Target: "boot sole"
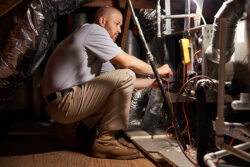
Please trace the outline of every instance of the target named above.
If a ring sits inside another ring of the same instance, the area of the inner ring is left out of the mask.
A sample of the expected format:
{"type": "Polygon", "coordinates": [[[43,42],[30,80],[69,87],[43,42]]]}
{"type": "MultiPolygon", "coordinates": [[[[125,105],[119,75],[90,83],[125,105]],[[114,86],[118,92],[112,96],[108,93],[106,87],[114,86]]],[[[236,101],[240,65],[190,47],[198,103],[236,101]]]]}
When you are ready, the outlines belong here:
{"type": "Polygon", "coordinates": [[[116,156],[108,156],[104,154],[100,153],[94,153],[93,156],[97,158],[103,158],[107,159],[105,158],[113,159],[117,159],[126,160],[135,159],[139,158],[139,154],[131,155],[116,156]]]}

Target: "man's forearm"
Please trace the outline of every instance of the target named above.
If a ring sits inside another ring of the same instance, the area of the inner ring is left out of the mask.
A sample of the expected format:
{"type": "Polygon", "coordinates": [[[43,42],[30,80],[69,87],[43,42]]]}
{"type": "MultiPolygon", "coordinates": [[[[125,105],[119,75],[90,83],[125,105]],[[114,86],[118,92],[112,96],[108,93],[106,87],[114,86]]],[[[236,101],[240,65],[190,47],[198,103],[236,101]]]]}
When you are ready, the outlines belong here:
{"type": "Polygon", "coordinates": [[[136,80],[134,88],[139,88],[137,89],[142,88],[146,88],[151,87],[153,83],[155,80],[155,79],[140,78],[136,78],[136,80]]]}
{"type": "MultiPolygon", "coordinates": [[[[124,52],[123,52],[119,54],[112,59],[110,60],[112,64],[114,64],[119,68],[127,68],[133,70],[135,73],[145,75],[152,75],[154,74],[151,66],[147,63],[135,57],[124,52]]],[[[158,68],[157,69],[158,73],[163,76],[164,75],[173,75],[172,71],[171,70],[167,64],[166,64],[158,68]]]]}
{"type": "Polygon", "coordinates": [[[134,56],[130,55],[125,52],[122,53],[118,55],[110,61],[114,64],[117,65],[118,68],[127,68],[133,70],[135,73],[145,75],[153,75],[153,71],[150,65],[143,61],[139,59],[134,56]]]}
{"type": "Polygon", "coordinates": [[[129,59],[130,63],[128,67],[130,69],[134,71],[135,73],[145,75],[153,75],[153,71],[151,66],[147,63],[133,56],[129,55],[129,59]]]}

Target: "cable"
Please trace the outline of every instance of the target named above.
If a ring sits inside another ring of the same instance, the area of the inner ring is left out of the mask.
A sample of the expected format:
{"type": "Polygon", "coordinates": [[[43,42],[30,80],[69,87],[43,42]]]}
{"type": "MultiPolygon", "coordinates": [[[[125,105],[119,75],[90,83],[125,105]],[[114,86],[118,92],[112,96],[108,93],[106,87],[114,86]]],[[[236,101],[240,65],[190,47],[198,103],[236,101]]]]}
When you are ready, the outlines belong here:
{"type": "MultiPolygon", "coordinates": [[[[186,98],[185,97],[183,104],[183,109],[186,120],[186,124],[187,123],[185,128],[182,132],[182,134],[184,134],[186,130],[187,128],[188,130],[188,119],[186,115],[184,107],[185,101],[186,98]]],[[[169,90],[170,84],[168,81],[168,93],[172,108],[174,110],[173,104],[171,98],[170,91],[169,90]]],[[[167,133],[170,128],[174,128],[173,122],[172,121],[172,126],[169,126],[166,130],[166,137],[169,138],[177,138],[175,136],[173,137],[168,137],[167,133]]]]}
{"type": "MultiPolygon", "coordinates": [[[[185,86],[190,82],[196,79],[200,78],[204,78],[209,80],[215,85],[216,85],[212,79],[213,78],[211,78],[207,76],[201,75],[197,75],[199,76],[196,76],[188,80],[182,87],[179,91],[177,96],[176,101],[174,113],[174,120],[176,120],[177,106],[179,99],[180,95],[182,92],[185,86]]],[[[193,165],[197,166],[199,165],[189,158],[183,149],[180,144],[180,142],[178,138],[178,134],[176,137],[177,144],[181,147],[180,148],[181,150],[186,157],[193,165]]],[[[176,129],[174,126],[175,132],[176,134],[176,129]]]]}
{"type": "MultiPolygon", "coordinates": [[[[184,98],[183,103],[183,111],[186,121],[187,124],[185,130],[184,128],[184,132],[187,128],[187,130],[189,141],[191,151],[193,152],[193,149],[191,141],[191,137],[190,133],[189,124],[188,118],[185,110],[185,104],[186,100],[188,97],[188,96],[184,98]]],[[[190,157],[196,160],[197,163],[197,159],[195,158],[193,158],[193,157],[189,151],[187,150],[189,154],[190,157]]]]}
{"type": "MultiPolygon", "coordinates": [[[[168,81],[168,93],[171,105],[173,112],[174,110],[174,109],[171,97],[169,87],[170,87],[170,83],[168,81]]],[[[166,130],[166,137],[168,138],[172,138],[170,139],[175,138],[177,138],[175,136],[171,137],[168,137],[167,134],[169,129],[174,127],[173,122],[172,120],[172,126],[169,126],[166,130]]]]}
{"type": "Polygon", "coordinates": [[[168,81],[168,92],[169,98],[171,105],[173,111],[174,111],[174,107],[172,101],[169,88],[170,87],[170,83],[168,81]]]}
{"type": "MultiPolygon", "coordinates": [[[[185,97],[185,99],[183,101],[183,111],[186,121],[186,126],[184,130],[183,129],[182,134],[184,134],[186,130],[187,130],[189,141],[191,151],[193,152],[193,149],[191,141],[191,137],[189,127],[189,123],[187,115],[185,109],[185,105],[186,99],[189,97],[185,97]]],[[[174,128],[173,122],[172,121],[172,126],[169,126],[166,130],[166,137],[172,139],[176,138],[176,136],[170,137],[167,135],[169,129],[174,128]]],[[[188,152],[190,157],[196,160],[197,163],[197,159],[195,158],[193,158],[193,157],[189,151],[188,152]]],[[[169,82],[168,84],[168,93],[171,100],[169,89],[169,82]]]]}
{"type": "Polygon", "coordinates": [[[229,146],[231,146],[233,144],[234,140],[238,135],[242,134],[241,130],[240,132],[235,133],[235,134],[232,139],[230,143],[229,142],[229,146]]]}
{"type": "MultiPolygon", "coordinates": [[[[231,147],[233,143],[235,138],[239,135],[243,133],[241,131],[236,133],[235,133],[230,142],[229,145],[231,147]]],[[[220,158],[219,157],[215,163],[215,165],[222,159],[220,158]]]]}
{"type": "MultiPolygon", "coordinates": [[[[183,101],[183,111],[185,118],[186,122],[186,126],[184,130],[182,131],[186,131],[187,128],[189,133],[189,123],[185,110],[185,104],[187,97],[185,97],[183,101]]],[[[191,142],[190,143],[191,145],[191,142]]]]}
{"type": "Polygon", "coordinates": [[[202,51],[201,49],[197,51],[194,53],[194,59],[196,59],[197,55],[202,51]]]}

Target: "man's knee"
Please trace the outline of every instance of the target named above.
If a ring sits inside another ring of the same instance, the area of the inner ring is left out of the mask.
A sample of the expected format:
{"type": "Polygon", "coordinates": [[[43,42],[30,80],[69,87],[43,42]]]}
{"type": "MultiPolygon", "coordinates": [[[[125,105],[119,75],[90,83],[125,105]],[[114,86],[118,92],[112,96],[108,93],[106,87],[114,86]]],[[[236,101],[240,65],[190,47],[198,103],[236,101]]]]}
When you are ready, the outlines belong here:
{"type": "Polygon", "coordinates": [[[128,81],[128,80],[132,82],[133,83],[134,83],[136,79],[136,75],[135,74],[132,70],[128,69],[122,69],[124,73],[125,73],[128,78],[125,77],[124,79],[128,81]]]}
{"type": "Polygon", "coordinates": [[[128,69],[127,68],[127,72],[130,76],[133,81],[137,80],[136,79],[136,75],[132,70],[128,69]]]}

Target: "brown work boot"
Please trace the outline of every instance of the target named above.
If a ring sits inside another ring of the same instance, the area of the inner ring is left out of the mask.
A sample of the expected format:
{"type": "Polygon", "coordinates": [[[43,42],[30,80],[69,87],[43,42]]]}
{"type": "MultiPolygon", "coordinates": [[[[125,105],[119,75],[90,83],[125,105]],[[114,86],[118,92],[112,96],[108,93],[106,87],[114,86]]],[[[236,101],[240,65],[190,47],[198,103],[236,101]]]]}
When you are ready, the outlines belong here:
{"type": "MultiPolygon", "coordinates": [[[[129,142],[125,139],[121,137],[118,139],[118,141],[119,143],[129,148],[136,149],[135,145],[134,144],[129,142]]],[[[138,158],[145,158],[145,157],[139,150],[139,153],[138,158]]]]}
{"type": "Polygon", "coordinates": [[[139,158],[139,152],[138,150],[134,148],[130,148],[124,145],[123,145],[116,140],[114,136],[114,131],[103,131],[105,132],[101,132],[98,137],[94,142],[92,149],[92,153],[94,157],[100,158],[104,158],[123,159],[132,159],[139,158]]]}
{"type": "Polygon", "coordinates": [[[118,140],[119,143],[129,148],[131,148],[135,149],[136,148],[133,144],[129,142],[125,139],[122,137],[121,136],[118,140]]]}

